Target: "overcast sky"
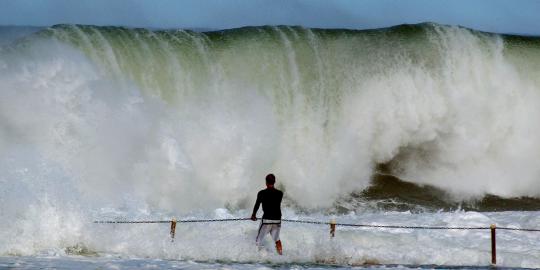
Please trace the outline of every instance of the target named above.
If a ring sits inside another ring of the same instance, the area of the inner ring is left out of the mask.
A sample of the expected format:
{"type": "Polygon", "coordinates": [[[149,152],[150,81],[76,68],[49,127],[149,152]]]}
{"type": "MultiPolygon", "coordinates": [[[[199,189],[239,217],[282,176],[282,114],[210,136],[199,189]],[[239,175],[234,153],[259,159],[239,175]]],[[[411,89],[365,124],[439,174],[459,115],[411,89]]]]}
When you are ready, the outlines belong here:
{"type": "Polygon", "coordinates": [[[61,23],[163,28],[201,28],[220,29],[258,25],[299,25],[307,27],[364,29],[389,26],[406,23],[433,22],[444,24],[459,25],[490,32],[540,35],[540,0],[361,0],[340,0],[336,1],[324,0],[243,0],[184,0],[68,0],[0,0],[0,25],[21,25],[48,26],[61,23]]]}

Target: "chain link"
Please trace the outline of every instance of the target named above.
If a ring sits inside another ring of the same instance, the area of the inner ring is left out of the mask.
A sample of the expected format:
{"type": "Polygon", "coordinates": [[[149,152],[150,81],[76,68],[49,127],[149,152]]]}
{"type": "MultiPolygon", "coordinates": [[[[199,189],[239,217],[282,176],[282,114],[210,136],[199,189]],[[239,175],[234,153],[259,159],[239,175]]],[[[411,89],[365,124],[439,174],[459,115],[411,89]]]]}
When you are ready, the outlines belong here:
{"type": "MultiPolygon", "coordinates": [[[[119,220],[121,221],[94,221],[94,223],[101,224],[140,224],[149,223],[147,224],[156,223],[169,223],[173,221],[171,220],[149,220],[129,221],[125,221],[119,220]]],[[[218,222],[237,221],[250,220],[250,218],[232,218],[230,219],[207,219],[185,220],[176,220],[177,223],[193,223],[214,222],[218,222]]]]}
{"type": "Polygon", "coordinates": [[[519,231],[523,231],[536,232],[540,232],[540,229],[535,229],[519,228],[502,227],[496,227],[496,229],[500,230],[504,230],[519,231]]]}

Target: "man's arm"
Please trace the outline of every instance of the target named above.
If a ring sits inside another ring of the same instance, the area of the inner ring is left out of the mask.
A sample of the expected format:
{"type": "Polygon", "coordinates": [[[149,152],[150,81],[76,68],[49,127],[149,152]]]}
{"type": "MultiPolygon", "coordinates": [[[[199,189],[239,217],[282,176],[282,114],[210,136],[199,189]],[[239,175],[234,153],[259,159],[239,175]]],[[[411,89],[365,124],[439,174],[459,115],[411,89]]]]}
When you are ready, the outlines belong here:
{"type": "Polygon", "coordinates": [[[255,221],[257,220],[256,215],[257,212],[260,206],[261,202],[261,196],[260,191],[257,195],[256,203],[255,204],[251,218],[254,222],[255,221]]]}

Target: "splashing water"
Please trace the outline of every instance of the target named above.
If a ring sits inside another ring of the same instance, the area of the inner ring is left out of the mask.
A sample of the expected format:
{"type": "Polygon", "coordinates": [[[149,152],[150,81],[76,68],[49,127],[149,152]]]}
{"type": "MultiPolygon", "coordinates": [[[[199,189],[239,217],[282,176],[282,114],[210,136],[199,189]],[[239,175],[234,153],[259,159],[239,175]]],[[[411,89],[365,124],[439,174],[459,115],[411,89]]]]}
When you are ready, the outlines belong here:
{"type": "MultiPolygon", "coordinates": [[[[367,262],[421,264],[454,264],[484,264],[488,259],[488,234],[473,232],[424,233],[408,231],[345,231],[333,242],[328,242],[326,228],[289,227],[283,231],[286,254],[283,258],[257,253],[251,244],[257,226],[247,223],[219,228],[213,225],[181,227],[179,235],[184,239],[172,247],[167,238],[167,229],[158,226],[104,227],[89,223],[96,218],[134,218],[184,216],[202,217],[247,216],[257,190],[261,188],[265,173],[275,172],[279,187],[286,191],[286,216],[328,219],[337,204],[368,188],[381,163],[393,175],[418,186],[429,185],[445,192],[444,201],[454,202],[482,198],[486,193],[504,198],[540,197],[540,140],[535,135],[540,129],[540,49],[538,39],[495,35],[460,28],[427,24],[366,31],[304,29],[295,27],[256,27],[206,33],[66,25],[44,29],[0,48],[0,218],[9,222],[0,225],[0,255],[65,254],[68,247],[81,246],[93,252],[126,256],[205,261],[257,262],[261,260],[290,263],[336,262],[342,264],[361,264],[367,262]],[[404,253],[391,247],[411,245],[411,252],[404,253]]],[[[366,222],[448,225],[487,225],[494,222],[525,227],[536,227],[535,212],[482,213],[470,212],[386,212],[355,203],[338,213],[342,219],[366,222]]],[[[539,267],[540,258],[534,235],[511,233],[502,237],[501,256],[503,265],[539,267]]]]}

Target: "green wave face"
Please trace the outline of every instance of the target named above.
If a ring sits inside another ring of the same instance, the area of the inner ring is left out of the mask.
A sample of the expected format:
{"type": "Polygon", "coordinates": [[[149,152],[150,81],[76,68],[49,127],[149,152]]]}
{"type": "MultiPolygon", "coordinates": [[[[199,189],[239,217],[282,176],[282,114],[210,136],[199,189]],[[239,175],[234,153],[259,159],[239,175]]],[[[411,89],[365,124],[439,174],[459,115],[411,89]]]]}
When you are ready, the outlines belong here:
{"type": "Polygon", "coordinates": [[[248,91],[257,90],[269,96],[302,96],[316,103],[325,98],[330,99],[351,90],[360,78],[354,77],[361,74],[363,79],[392,73],[405,68],[421,68],[436,73],[444,63],[444,32],[456,31],[468,34],[476,45],[486,47],[498,38],[485,35],[475,34],[466,30],[452,29],[431,25],[405,26],[380,30],[362,31],[309,29],[294,27],[253,27],[215,32],[201,33],[180,30],[168,31],[152,31],[144,29],[130,29],[114,27],[104,27],[61,25],[42,32],[42,36],[53,37],[77,47],[116,78],[133,80],[150,94],[159,95],[171,102],[190,95],[217,94],[226,91],[248,91]]]}
{"type": "Polygon", "coordinates": [[[295,98],[310,102],[311,109],[328,103],[338,106],[342,96],[352,91],[361,91],[362,83],[397,73],[407,73],[422,72],[441,83],[449,83],[448,72],[460,65],[465,65],[479,58],[488,62],[477,67],[484,69],[500,57],[513,64],[525,79],[536,80],[540,59],[539,39],[515,36],[503,36],[432,24],[398,26],[384,29],[359,31],[349,30],[328,30],[281,26],[277,27],[249,27],[237,29],[202,33],[181,30],[159,31],[110,27],[59,25],[41,32],[40,36],[51,37],[66,42],[81,50],[116,80],[136,82],[147,94],[160,96],[166,101],[174,103],[189,97],[205,95],[225,95],[231,92],[256,91],[272,98],[279,106],[288,107],[295,98]]]}

